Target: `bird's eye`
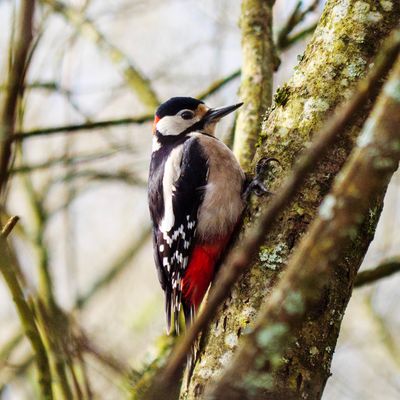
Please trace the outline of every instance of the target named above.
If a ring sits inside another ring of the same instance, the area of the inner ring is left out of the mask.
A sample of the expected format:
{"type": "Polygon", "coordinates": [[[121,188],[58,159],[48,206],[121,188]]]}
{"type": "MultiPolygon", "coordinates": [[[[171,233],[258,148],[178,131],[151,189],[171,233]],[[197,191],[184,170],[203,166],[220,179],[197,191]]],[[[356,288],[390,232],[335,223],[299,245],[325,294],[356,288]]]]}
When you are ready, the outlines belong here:
{"type": "Polygon", "coordinates": [[[191,111],[185,111],[180,114],[181,118],[187,120],[192,119],[194,115],[193,114],[191,111]]]}

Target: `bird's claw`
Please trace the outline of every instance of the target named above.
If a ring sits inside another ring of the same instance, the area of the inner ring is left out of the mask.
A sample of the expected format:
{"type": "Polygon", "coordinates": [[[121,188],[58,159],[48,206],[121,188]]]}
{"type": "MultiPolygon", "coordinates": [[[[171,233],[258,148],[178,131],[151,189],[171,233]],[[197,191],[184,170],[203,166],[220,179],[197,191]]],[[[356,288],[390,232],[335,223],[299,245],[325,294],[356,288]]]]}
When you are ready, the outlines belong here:
{"type": "Polygon", "coordinates": [[[257,179],[253,179],[249,184],[246,190],[247,194],[247,197],[250,193],[254,193],[256,196],[260,197],[266,194],[271,194],[267,189],[263,183],[257,179]]]}
{"type": "Polygon", "coordinates": [[[263,175],[267,170],[270,163],[272,162],[276,162],[279,164],[280,164],[279,160],[275,158],[271,157],[262,157],[257,163],[255,170],[256,175],[255,177],[256,179],[263,175]]]}
{"type": "Polygon", "coordinates": [[[268,191],[263,182],[263,177],[267,170],[271,162],[276,162],[279,164],[281,163],[276,158],[270,157],[262,157],[257,163],[255,170],[255,175],[253,179],[249,182],[243,194],[244,199],[247,200],[252,192],[257,196],[260,197],[264,195],[268,194],[270,195],[274,193],[268,191]]]}

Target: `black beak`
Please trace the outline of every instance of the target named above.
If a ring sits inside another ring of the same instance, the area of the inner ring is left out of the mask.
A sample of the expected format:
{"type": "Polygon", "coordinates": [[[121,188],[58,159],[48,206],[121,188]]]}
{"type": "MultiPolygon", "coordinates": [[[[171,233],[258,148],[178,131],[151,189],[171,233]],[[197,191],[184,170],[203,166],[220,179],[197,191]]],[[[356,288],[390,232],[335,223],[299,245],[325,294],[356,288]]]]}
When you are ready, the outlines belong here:
{"type": "Polygon", "coordinates": [[[243,105],[243,103],[239,103],[234,105],[233,105],[216,109],[211,109],[207,112],[203,118],[203,120],[207,123],[213,122],[214,121],[216,122],[223,117],[231,113],[243,105]]]}

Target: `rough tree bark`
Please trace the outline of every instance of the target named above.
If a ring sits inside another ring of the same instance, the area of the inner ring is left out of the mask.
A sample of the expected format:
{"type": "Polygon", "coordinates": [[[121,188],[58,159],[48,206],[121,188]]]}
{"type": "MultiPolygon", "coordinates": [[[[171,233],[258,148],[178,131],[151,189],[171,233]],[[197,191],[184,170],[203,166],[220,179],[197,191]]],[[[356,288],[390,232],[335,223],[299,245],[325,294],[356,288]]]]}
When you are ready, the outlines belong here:
{"type": "MultiPolygon", "coordinates": [[[[265,155],[277,157],[282,162],[282,168],[269,178],[269,189],[276,191],[290,171],[294,161],[313,136],[334,107],[350,97],[357,81],[364,76],[382,40],[399,23],[400,7],[399,2],[383,1],[328,0],[316,31],[290,81],[278,91],[273,107],[263,127],[255,160],[265,155]]],[[[360,128],[371,108],[370,103],[355,117],[355,123],[340,135],[337,142],[317,170],[309,179],[297,199],[282,215],[279,222],[262,248],[250,272],[245,275],[235,287],[223,308],[203,339],[203,349],[200,353],[188,390],[182,394],[182,398],[193,399],[202,398],[207,384],[212,381],[231,360],[240,336],[253,320],[262,303],[273,291],[279,276],[285,267],[288,257],[314,217],[323,198],[330,188],[332,181],[352,149],[360,128]]],[[[364,226],[350,242],[344,257],[335,266],[337,272],[324,292],[324,300],[295,332],[298,341],[288,348],[284,358],[286,362],[274,374],[268,398],[279,398],[280,393],[285,393],[285,399],[304,398],[315,399],[319,398],[329,373],[330,364],[344,310],[350,297],[353,274],[358,268],[372,238],[382,205],[381,197],[370,210],[369,217],[364,226]]],[[[243,232],[251,227],[253,221],[269,200],[254,200],[243,232]]]]}
{"type": "MultiPolygon", "coordinates": [[[[299,333],[310,333],[297,329],[308,319],[313,320],[321,311],[321,305],[325,304],[328,294],[336,284],[331,281],[345,282],[351,292],[357,272],[357,264],[349,267],[348,271],[343,269],[341,259],[347,255],[364,222],[368,217],[368,210],[376,205],[376,200],[384,194],[394,171],[398,168],[400,157],[400,57],[371,115],[365,124],[351,157],[335,180],[332,190],[325,198],[321,206],[317,217],[288,263],[287,270],[267,302],[263,304],[254,327],[250,333],[244,337],[232,362],[206,398],[238,400],[267,398],[276,399],[320,398],[326,381],[329,376],[329,360],[332,352],[327,348],[323,349],[325,363],[321,365],[317,363],[308,369],[316,378],[311,386],[305,390],[301,390],[302,376],[301,371],[297,371],[296,390],[289,386],[278,387],[275,383],[281,381],[279,375],[287,366],[291,367],[290,359],[284,357],[288,344],[300,341],[299,333]]],[[[336,296],[340,302],[339,309],[330,310],[325,321],[328,327],[337,324],[337,314],[342,316],[349,296],[343,297],[346,293],[338,292],[336,296]]],[[[319,354],[320,349],[313,347],[302,350],[310,360],[319,354]]]]}

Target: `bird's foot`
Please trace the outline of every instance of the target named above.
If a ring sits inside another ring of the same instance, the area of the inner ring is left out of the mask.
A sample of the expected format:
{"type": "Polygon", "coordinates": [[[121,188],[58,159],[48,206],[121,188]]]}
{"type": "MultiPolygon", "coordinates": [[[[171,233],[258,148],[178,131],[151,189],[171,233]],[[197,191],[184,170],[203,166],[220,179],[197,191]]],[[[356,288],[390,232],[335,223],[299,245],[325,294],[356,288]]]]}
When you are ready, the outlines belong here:
{"type": "Polygon", "coordinates": [[[263,182],[264,176],[268,170],[271,162],[276,162],[280,164],[276,158],[270,157],[262,157],[257,163],[255,170],[255,176],[252,178],[248,178],[246,187],[243,193],[243,197],[246,202],[252,193],[259,197],[268,194],[273,194],[272,192],[268,191],[263,182]]]}

